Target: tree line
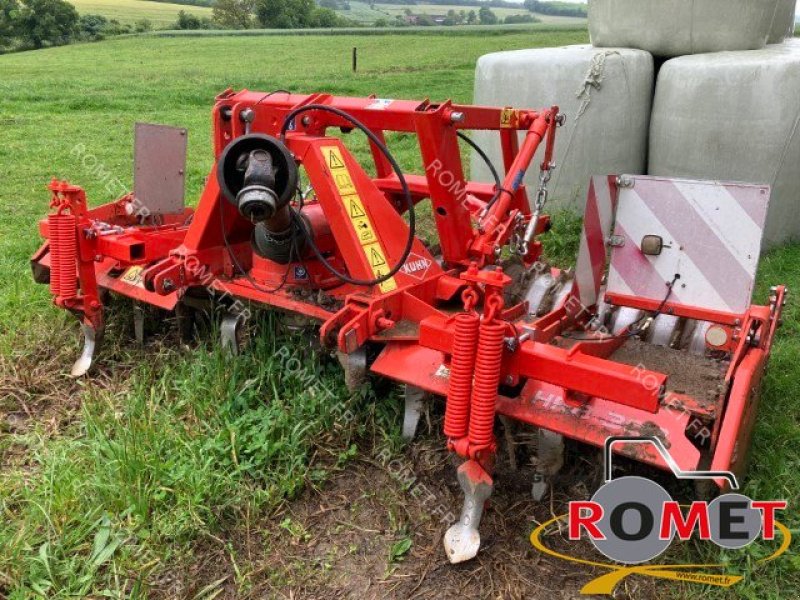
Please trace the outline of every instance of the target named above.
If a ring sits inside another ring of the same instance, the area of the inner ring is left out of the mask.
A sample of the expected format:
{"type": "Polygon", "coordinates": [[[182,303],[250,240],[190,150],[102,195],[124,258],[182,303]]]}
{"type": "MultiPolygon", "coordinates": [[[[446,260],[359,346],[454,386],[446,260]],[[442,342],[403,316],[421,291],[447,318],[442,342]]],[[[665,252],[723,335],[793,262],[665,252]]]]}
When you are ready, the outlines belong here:
{"type": "Polygon", "coordinates": [[[284,29],[305,28],[326,28],[351,26],[356,24],[336,13],[333,9],[319,5],[313,0],[216,0],[213,9],[213,22],[223,29],[243,29],[255,27],[284,29]]]}
{"type": "MultiPolygon", "coordinates": [[[[362,25],[341,16],[340,11],[345,12],[350,9],[349,0],[253,0],[217,0],[213,8],[214,22],[224,29],[242,29],[254,27],[271,28],[290,28],[358,26],[362,25]]],[[[489,7],[511,7],[525,10],[521,5],[501,0],[426,0],[424,4],[454,5],[479,8],[471,11],[449,9],[445,15],[437,20],[426,14],[414,14],[412,10],[413,1],[396,0],[388,3],[408,5],[404,15],[399,15],[392,19],[388,16],[376,19],[373,25],[379,27],[414,25],[452,25],[534,23],[539,21],[531,14],[510,15],[501,20],[489,7]]],[[[373,9],[376,2],[367,2],[373,9]]]]}
{"type": "MultiPolygon", "coordinates": [[[[74,5],[66,0],[0,0],[0,53],[15,50],[35,49],[66,44],[76,41],[97,41],[106,37],[130,33],[144,33],[154,28],[147,18],[128,25],[96,14],[79,15],[74,5]]],[[[180,0],[183,4],[213,5],[212,19],[181,10],[170,29],[245,29],[258,27],[272,29],[328,28],[362,25],[344,17],[336,9],[346,13],[346,0],[225,0],[180,0]]],[[[502,20],[489,7],[523,6],[502,0],[483,2],[476,0],[426,0],[425,4],[453,4],[479,9],[466,11],[449,9],[446,15],[435,18],[424,14],[414,15],[411,9],[414,0],[389,0],[396,4],[409,4],[405,15],[399,15],[393,19],[379,17],[373,25],[382,27],[412,25],[460,25],[510,23],[532,23],[538,20],[530,14],[511,15],[502,20]]],[[[526,0],[525,8],[551,14],[562,14],[538,5],[563,4],[526,0]]]]}

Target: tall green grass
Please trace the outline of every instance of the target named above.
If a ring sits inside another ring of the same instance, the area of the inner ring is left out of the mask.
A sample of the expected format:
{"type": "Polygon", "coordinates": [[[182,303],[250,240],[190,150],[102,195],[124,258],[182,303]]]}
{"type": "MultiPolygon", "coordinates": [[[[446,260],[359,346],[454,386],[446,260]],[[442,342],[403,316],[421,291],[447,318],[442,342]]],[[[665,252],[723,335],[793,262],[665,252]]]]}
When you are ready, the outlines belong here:
{"type": "Polygon", "coordinates": [[[151,571],[181,557],[192,540],[215,538],[215,533],[235,526],[244,514],[257,514],[296,494],[307,482],[318,482],[350,456],[352,444],[375,422],[374,409],[382,410],[380,424],[387,427],[392,403],[377,403],[368,386],[351,395],[344,389],[339,367],[326,355],[279,333],[274,315],[261,316],[252,346],[233,361],[214,346],[203,344],[189,352],[163,350],[136,370],[124,390],[89,390],[84,399],[81,420],[60,439],[31,441],[30,469],[0,475],[0,569],[11,598],[32,597],[64,598],[109,593],[119,598],[135,588],[144,589],[151,571]]]}

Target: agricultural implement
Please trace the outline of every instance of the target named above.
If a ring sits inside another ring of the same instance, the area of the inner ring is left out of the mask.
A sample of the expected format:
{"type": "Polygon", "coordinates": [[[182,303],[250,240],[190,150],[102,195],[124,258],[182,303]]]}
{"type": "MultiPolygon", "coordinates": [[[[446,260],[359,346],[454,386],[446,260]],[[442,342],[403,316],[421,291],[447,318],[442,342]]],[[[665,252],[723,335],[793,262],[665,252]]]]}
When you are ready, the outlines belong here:
{"type": "MultiPolygon", "coordinates": [[[[544,211],[557,131],[564,118],[556,107],[538,111],[409,101],[227,90],[217,97],[213,112],[215,161],[196,210],[183,207],[184,130],[137,125],[135,192],[96,208],[89,208],[84,190],[61,180],[50,183],[51,213],[39,225],[46,242],[31,260],[37,282],[49,284],[57,305],[77,315],[85,336],[85,349],[72,370],[77,377],[88,370],[105,325],[102,298],[108,292],[183,315],[209,296],[227,309],[221,327],[223,343],[236,350],[245,306],[271,307],[320,324],[321,343],[337,351],[349,384],[358,384],[369,371],[406,385],[405,435],[413,436],[425,398],[446,397],[444,430],[448,448],[463,459],[457,475],[465,496],[461,518],[445,535],[445,548],[452,563],[475,557],[481,541],[478,531],[485,500],[491,495],[497,446],[496,420],[533,426],[538,444],[532,494],[540,499],[563,464],[564,437],[601,448],[608,437],[657,437],[680,469],[742,473],[759,400],[759,389],[784,302],[784,287],[772,288],[768,306],[750,305],[769,193],[766,186],[675,180],[642,176],[601,176],[592,178],[575,269],[559,270],[543,261],[541,240],[552,226],[544,211]],[[494,130],[504,161],[492,184],[465,180],[460,140],[489,162],[464,131],[494,130]],[[423,165],[421,174],[404,174],[386,146],[386,132],[416,135],[423,165]],[[368,172],[341,141],[355,129],[367,135],[372,163],[368,172]],[[431,214],[438,240],[427,244],[416,234],[418,210],[431,214]],[[522,179],[532,162],[539,171],[538,186],[530,198],[522,179]]],[[[662,469],[670,467],[654,446],[617,442],[614,452],[662,469]]],[[[729,480],[719,477],[715,485],[725,489],[729,480]]]]}

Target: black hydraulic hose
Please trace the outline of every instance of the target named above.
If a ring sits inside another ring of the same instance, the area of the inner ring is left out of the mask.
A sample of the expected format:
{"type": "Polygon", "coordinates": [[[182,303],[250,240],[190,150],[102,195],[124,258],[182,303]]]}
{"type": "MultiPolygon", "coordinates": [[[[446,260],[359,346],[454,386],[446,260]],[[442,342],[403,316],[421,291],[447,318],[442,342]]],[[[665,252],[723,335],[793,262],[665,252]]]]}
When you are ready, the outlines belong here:
{"type": "Polygon", "coordinates": [[[391,165],[400,182],[403,193],[405,197],[409,216],[409,233],[405,248],[401,257],[395,266],[384,275],[372,280],[355,279],[339,271],[325,259],[302,220],[299,216],[293,213],[295,220],[299,225],[306,238],[306,242],[317,258],[329,272],[342,281],[353,285],[366,286],[377,285],[386,281],[395,275],[400,270],[407,260],[412,250],[415,237],[415,210],[412,196],[406,180],[399,165],[383,142],[366,126],[348,113],[337,108],[320,104],[309,104],[293,110],[286,117],[282,125],[280,135],[281,141],[285,143],[287,131],[293,120],[302,113],[314,110],[332,113],[344,119],[363,132],[368,138],[380,151],[391,165]]]}
{"type": "Polygon", "coordinates": [[[499,195],[502,184],[498,173],[490,159],[483,149],[469,137],[458,130],[457,136],[470,146],[479,156],[484,162],[490,171],[495,182],[495,189],[496,187],[495,197],[499,195]]]}
{"type": "Polygon", "coordinates": [[[290,95],[291,93],[290,91],[283,89],[277,89],[263,95],[256,103],[254,106],[258,106],[260,104],[266,99],[273,95],[280,93],[290,95]]]}

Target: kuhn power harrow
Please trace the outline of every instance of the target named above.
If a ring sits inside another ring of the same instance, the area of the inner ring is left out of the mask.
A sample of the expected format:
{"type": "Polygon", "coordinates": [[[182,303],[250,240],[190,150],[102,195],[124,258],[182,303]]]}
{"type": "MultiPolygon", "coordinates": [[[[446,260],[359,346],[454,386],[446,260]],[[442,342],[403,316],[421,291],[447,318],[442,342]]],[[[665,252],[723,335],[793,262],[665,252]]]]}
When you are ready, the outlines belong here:
{"type": "MultiPolygon", "coordinates": [[[[592,179],[576,269],[562,272],[543,263],[539,239],[551,226],[544,207],[557,129],[564,119],[556,107],[538,111],[408,101],[227,90],[217,98],[213,113],[215,162],[196,210],[183,207],[184,130],[138,126],[135,193],[91,209],[81,188],[57,180],[50,184],[52,213],[39,225],[46,242],[32,259],[36,280],[50,285],[56,304],[79,316],[87,342],[72,374],[87,372],[104,324],[104,290],[180,314],[210,295],[230,308],[222,323],[223,341],[235,347],[242,314],[233,305],[269,306],[319,322],[321,343],[338,351],[351,385],[371,371],[406,384],[405,434],[413,435],[422,399],[435,395],[446,399],[444,431],[449,449],[464,459],[457,476],[466,495],[461,520],[446,533],[445,546],[451,562],[466,560],[478,553],[483,506],[492,489],[498,415],[535,427],[539,434],[533,494],[540,498],[562,463],[563,437],[600,447],[609,436],[657,436],[681,470],[742,471],[759,400],[759,389],[784,300],[784,287],[773,288],[768,306],[750,306],[769,192],[765,186],[682,181],[640,176],[605,176],[592,179]],[[459,138],[475,147],[462,130],[497,131],[504,164],[494,183],[465,181],[459,138]],[[404,175],[386,146],[385,132],[411,133],[418,139],[424,172],[404,175]],[[348,133],[357,129],[368,136],[375,175],[368,174],[332,130],[348,133]],[[415,234],[415,208],[429,199],[439,244],[426,245],[415,234]],[[539,149],[539,185],[531,205],[522,179],[539,149]]],[[[669,466],[653,446],[619,443],[614,451],[665,470],[669,466]]]]}

